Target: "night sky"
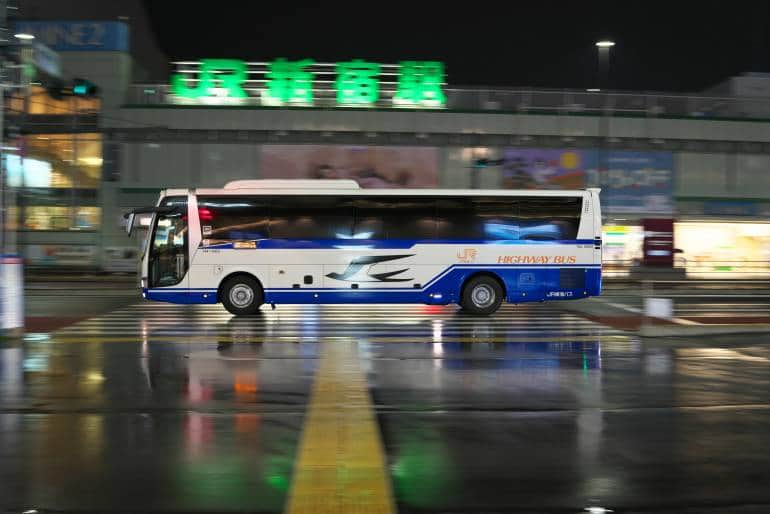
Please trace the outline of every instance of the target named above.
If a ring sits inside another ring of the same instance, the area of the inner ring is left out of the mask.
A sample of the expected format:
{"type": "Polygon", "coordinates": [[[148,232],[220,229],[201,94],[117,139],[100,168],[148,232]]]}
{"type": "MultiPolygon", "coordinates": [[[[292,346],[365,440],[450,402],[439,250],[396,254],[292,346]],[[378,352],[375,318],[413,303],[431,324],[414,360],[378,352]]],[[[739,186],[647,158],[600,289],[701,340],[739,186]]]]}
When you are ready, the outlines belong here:
{"type": "Polygon", "coordinates": [[[636,2],[626,1],[604,2],[545,1],[535,2],[456,2],[477,7],[458,8],[447,2],[329,2],[304,8],[295,2],[269,1],[218,1],[207,4],[172,0],[144,0],[161,47],[171,60],[210,57],[231,57],[249,60],[270,60],[277,57],[308,58],[326,62],[358,58],[390,64],[403,60],[439,60],[445,62],[450,85],[568,88],[596,87],[598,81],[596,40],[609,37],[618,43],[612,50],[608,86],[615,89],[658,91],[700,91],[730,76],[746,71],[770,72],[770,2],[759,0],[752,2],[636,2]]]}

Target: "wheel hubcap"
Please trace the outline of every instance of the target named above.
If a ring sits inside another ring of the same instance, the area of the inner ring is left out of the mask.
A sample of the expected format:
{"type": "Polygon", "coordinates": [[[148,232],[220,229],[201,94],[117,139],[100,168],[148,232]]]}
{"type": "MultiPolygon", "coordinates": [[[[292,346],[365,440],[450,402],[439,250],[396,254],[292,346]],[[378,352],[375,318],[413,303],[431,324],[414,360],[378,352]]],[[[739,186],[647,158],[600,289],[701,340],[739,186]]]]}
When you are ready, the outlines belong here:
{"type": "Polygon", "coordinates": [[[483,284],[475,286],[471,293],[471,298],[475,306],[481,308],[486,308],[493,304],[495,300],[495,294],[493,289],[489,285],[483,284]]]}
{"type": "Polygon", "coordinates": [[[250,287],[244,284],[239,284],[230,289],[229,298],[230,302],[237,307],[242,308],[249,306],[252,302],[254,298],[254,292],[250,287]]]}

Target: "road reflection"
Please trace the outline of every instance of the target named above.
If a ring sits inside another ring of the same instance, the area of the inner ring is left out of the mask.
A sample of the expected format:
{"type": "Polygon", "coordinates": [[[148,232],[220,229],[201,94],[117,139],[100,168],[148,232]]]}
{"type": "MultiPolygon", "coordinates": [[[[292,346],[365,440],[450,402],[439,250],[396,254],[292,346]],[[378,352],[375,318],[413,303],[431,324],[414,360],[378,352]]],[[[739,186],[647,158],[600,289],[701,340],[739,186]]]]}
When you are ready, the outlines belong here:
{"type": "MultiPolygon", "coordinates": [[[[281,511],[284,506],[311,390],[324,345],[354,341],[384,440],[392,484],[401,508],[444,510],[456,505],[489,510],[518,503],[533,476],[570,476],[574,483],[557,480],[556,493],[575,497],[574,505],[585,505],[589,495],[607,496],[606,463],[602,458],[614,420],[604,412],[608,406],[669,404],[673,401],[678,358],[689,356],[664,347],[653,348],[580,319],[550,311],[540,318],[507,310],[500,317],[478,318],[447,308],[363,310],[319,307],[264,311],[255,317],[235,318],[193,307],[178,316],[125,317],[123,334],[114,335],[106,321],[96,325],[106,332],[80,342],[60,342],[55,334],[14,347],[0,347],[0,405],[15,412],[0,415],[0,444],[9,451],[0,464],[0,490],[14,508],[48,504],[64,510],[101,510],[119,504],[128,510],[222,511],[227,510],[281,511]],[[515,466],[504,455],[514,455],[527,465],[515,466]]],[[[634,478],[615,468],[613,489],[634,478]]],[[[625,434],[631,448],[642,444],[625,434]]],[[[759,365],[761,359],[744,359],[745,363],[759,365]]]]}

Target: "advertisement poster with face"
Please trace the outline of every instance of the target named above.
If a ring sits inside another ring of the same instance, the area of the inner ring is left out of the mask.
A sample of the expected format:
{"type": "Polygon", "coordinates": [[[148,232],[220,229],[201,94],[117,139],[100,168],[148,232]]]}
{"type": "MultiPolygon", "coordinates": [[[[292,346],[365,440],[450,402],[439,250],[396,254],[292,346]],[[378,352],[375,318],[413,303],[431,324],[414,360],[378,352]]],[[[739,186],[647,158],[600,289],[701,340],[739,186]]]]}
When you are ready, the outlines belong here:
{"type": "Polygon", "coordinates": [[[439,155],[437,148],[427,147],[404,147],[325,145],[264,145],[261,150],[261,177],[265,179],[353,179],[363,188],[429,188],[438,186],[439,155]]]}

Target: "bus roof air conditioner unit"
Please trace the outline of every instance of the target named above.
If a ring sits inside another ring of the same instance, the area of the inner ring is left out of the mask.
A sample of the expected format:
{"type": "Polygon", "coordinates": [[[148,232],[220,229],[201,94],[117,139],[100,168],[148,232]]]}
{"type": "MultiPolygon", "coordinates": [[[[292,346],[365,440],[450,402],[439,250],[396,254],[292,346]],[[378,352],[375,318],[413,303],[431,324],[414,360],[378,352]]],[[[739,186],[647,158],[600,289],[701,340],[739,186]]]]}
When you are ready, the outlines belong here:
{"type": "Polygon", "coordinates": [[[299,179],[263,179],[261,180],[238,180],[227,183],[223,188],[228,190],[239,189],[361,189],[356,181],[347,179],[317,179],[313,180],[299,179]]]}

